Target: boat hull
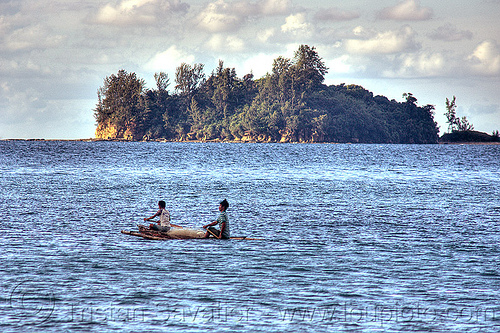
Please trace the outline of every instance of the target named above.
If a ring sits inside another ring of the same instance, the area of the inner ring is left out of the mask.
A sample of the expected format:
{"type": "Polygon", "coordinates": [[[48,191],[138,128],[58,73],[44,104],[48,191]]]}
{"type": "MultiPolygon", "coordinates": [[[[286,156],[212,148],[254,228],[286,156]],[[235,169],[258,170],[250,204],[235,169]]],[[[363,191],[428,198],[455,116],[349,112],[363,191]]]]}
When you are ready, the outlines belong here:
{"type": "MultiPolygon", "coordinates": [[[[167,232],[162,232],[151,230],[145,226],[139,225],[139,231],[134,231],[122,230],[121,233],[133,236],[140,237],[147,239],[156,240],[184,239],[203,239],[205,234],[205,230],[200,229],[182,228],[177,228],[173,227],[167,232]]],[[[242,240],[261,240],[256,238],[240,237],[232,237],[229,239],[242,240]]]]}

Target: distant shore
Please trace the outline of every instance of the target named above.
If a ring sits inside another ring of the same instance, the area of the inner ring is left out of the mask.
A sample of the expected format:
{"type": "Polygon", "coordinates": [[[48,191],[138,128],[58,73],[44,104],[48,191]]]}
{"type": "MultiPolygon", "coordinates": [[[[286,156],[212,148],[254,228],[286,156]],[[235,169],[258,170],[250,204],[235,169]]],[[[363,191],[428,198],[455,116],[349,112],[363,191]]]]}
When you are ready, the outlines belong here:
{"type": "Polygon", "coordinates": [[[500,142],[439,142],[439,145],[500,145],[500,142]]]}
{"type": "MultiPolygon", "coordinates": [[[[186,143],[281,143],[279,142],[275,142],[251,140],[247,141],[237,140],[187,140],[183,141],[169,140],[165,140],[161,139],[155,140],[133,141],[124,139],[99,139],[95,138],[77,139],[39,139],[0,139],[0,141],[15,141],[38,142],[163,142],[186,143]]],[[[476,142],[471,141],[467,142],[438,142],[437,145],[500,145],[500,142],[496,141],[486,142],[476,142]]],[[[285,142],[292,144],[366,144],[370,145],[385,144],[391,145],[394,143],[364,143],[348,142],[344,143],[330,142],[285,142]]],[[[423,145],[421,144],[411,144],[414,145],[423,145]]]]}

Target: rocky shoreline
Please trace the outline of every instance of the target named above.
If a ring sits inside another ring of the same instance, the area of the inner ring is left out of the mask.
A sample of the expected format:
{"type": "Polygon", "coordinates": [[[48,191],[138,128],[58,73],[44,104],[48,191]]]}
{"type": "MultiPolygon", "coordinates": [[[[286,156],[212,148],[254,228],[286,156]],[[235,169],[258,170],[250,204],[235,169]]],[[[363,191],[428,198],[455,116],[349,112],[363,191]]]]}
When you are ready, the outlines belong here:
{"type": "MultiPolygon", "coordinates": [[[[240,138],[230,140],[217,138],[215,139],[198,139],[194,136],[188,136],[181,137],[181,139],[169,140],[163,138],[155,139],[149,139],[145,138],[141,140],[133,140],[129,138],[95,138],[73,139],[45,139],[41,138],[21,139],[0,139],[0,141],[68,141],[91,142],[178,142],[205,143],[283,143],[300,144],[304,143],[315,144],[354,144],[361,143],[357,141],[351,142],[340,142],[302,141],[304,140],[295,141],[286,136],[282,136],[281,140],[276,140],[262,135],[257,137],[250,135],[246,135],[240,138]]],[[[500,137],[482,132],[474,131],[457,132],[447,133],[441,136],[436,144],[462,144],[485,145],[495,145],[500,144],[500,137]]],[[[393,144],[391,143],[362,143],[365,144],[393,144]]]]}
{"type": "MultiPolygon", "coordinates": [[[[15,141],[38,142],[166,142],[189,143],[258,143],[263,144],[267,143],[298,144],[361,144],[357,142],[336,143],[338,142],[296,142],[290,141],[286,142],[274,141],[246,140],[222,140],[218,139],[210,140],[168,140],[164,139],[146,140],[140,140],[138,141],[122,139],[102,139],[98,138],[76,139],[30,139],[0,139],[0,141],[15,141]]],[[[443,145],[500,145],[500,141],[455,141],[457,142],[449,141],[441,141],[436,144],[443,145]]],[[[391,143],[360,143],[363,144],[393,144],[391,143]]]]}

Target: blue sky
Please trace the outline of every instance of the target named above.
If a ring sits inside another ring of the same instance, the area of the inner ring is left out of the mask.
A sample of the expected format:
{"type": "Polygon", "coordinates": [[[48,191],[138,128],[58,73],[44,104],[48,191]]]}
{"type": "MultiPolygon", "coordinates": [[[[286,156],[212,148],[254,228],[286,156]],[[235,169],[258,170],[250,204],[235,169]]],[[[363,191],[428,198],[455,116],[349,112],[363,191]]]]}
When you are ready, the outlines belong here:
{"type": "Polygon", "coordinates": [[[477,130],[489,133],[500,128],[500,21],[497,17],[500,12],[500,0],[442,0],[438,2],[425,0],[334,1],[274,0],[240,1],[218,0],[118,0],[112,1],[22,0],[0,2],[0,138],[36,138],[59,139],[89,138],[94,136],[95,124],[92,111],[97,101],[97,91],[105,77],[123,69],[136,73],[154,87],[153,74],[162,70],[170,75],[173,90],[175,68],[182,63],[204,63],[207,75],[213,70],[221,59],[241,77],[250,72],[259,78],[271,69],[273,59],[280,55],[290,57],[300,44],[314,45],[329,68],[326,84],[358,84],[378,95],[402,101],[402,93],[411,92],[421,105],[432,104],[436,106],[436,119],[443,133],[447,128],[444,116],[446,98],[457,97],[458,115],[467,117],[477,130]]]}

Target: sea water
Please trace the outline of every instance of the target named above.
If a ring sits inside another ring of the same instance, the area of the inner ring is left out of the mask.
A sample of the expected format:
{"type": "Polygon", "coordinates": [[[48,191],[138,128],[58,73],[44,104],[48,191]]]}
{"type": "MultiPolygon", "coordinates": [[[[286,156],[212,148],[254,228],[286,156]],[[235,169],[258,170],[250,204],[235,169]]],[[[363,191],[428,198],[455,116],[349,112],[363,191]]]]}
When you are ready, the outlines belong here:
{"type": "Polygon", "coordinates": [[[500,327],[500,145],[370,145],[298,144],[176,143],[0,141],[0,332],[132,331],[137,332],[222,332],[443,331],[498,332],[500,327]],[[137,225],[156,212],[158,200],[165,200],[174,224],[197,228],[217,219],[219,201],[228,199],[231,236],[257,237],[263,240],[184,240],[152,241],[121,234],[120,230],[137,230],[137,225]]]}

